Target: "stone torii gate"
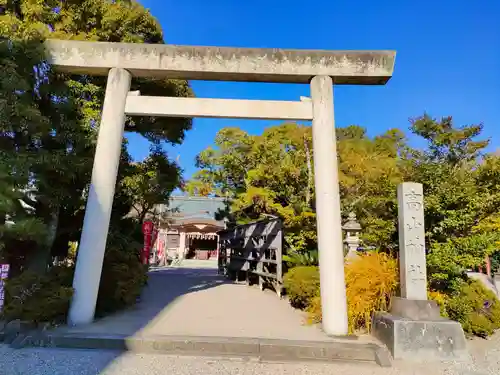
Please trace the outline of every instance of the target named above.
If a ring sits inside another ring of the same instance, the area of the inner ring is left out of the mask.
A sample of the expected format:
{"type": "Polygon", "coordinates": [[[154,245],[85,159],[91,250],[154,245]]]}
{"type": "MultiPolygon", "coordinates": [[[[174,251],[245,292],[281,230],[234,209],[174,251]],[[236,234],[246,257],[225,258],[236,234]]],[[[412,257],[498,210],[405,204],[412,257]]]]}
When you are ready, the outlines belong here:
{"type": "Polygon", "coordinates": [[[107,83],[88,199],[73,284],[75,291],[69,313],[69,323],[75,325],[93,321],[109,225],[126,115],[294,120],[312,120],[318,241],[323,328],[328,335],[344,335],[348,333],[343,253],[336,142],[334,121],[333,84],[384,85],[392,76],[395,59],[395,51],[327,51],[203,47],[50,40],[46,42],[48,62],[60,71],[69,73],[108,76],[107,83]],[[132,77],[170,78],[192,80],[217,80],[255,82],[310,83],[311,98],[299,101],[273,101],[133,96],[129,91],[132,77]]]}

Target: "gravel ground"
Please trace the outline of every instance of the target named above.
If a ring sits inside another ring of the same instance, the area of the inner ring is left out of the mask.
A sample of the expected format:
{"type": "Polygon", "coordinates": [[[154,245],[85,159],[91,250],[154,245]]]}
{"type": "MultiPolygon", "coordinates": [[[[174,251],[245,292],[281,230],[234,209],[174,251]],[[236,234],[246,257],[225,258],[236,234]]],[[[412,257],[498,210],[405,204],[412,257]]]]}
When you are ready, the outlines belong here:
{"type": "Polygon", "coordinates": [[[467,364],[451,363],[428,364],[395,362],[393,368],[382,368],[372,364],[291,363],[261,363],[251,359],[246,360],[240,359],[192,357],[181,357],[165,355],[122,353],[107,351],[50,349],[31,349],[14,350],[4,345],[0,346],[0,375],[155,375],[159,374],[180,375],[224,375],[339,375],[496,375],[500,374],[500,333],[489,340],[474,340],[469,343],[472,362],[467,364]]]}

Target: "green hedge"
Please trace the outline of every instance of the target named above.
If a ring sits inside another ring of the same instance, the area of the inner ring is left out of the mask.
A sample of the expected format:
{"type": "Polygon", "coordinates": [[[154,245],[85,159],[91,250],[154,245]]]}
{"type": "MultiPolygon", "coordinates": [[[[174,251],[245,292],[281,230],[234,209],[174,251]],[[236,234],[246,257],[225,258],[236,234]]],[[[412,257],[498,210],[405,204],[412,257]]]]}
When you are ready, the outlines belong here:
{"type": "MultiPolygon", "coordinates": [[[[8,321],[16,319],[27,321],[61,323],[66,321],[68,309],[73,293],[72,282],[75,268],[67,266],[58,266],[50,269],[48,273],[41,275],[27,271],[16,277],[7,280],[5,288],[5,304],[1,318],[8,321]]],[[[147,280],[147,269],[141,263],[137,252],[132,249],[126,249],[116,245],[108,247],[105,254],[96,309],[96,317],[109,314],[135,304],[147,280]]]]}
{"type": "Polygon", "coordinates": [[[284,286],[292,306],[303,309],[308,307],[312,300],[318,292],[320,283],[319,272],[319,268],[314,266],[299,266],[291,269],[284,275],[284,286]]]}
{"type": "Polygon", "coordinates": [[[480,282],[476,280],[470,280],[461,284],[446,302],[446,312],[450,319],[460,322],[466,334],[484,337],[491,335],[496,329],[500,328],[500,302],[493,292],[489,290],[480,282]]]}
{"type": "Polygon", "coordinates": [[[72,283],[73,269],[68,267],[54,267],[46,274],[40,275],[30,271],[26,271],[17,277],[7,280],[5,287],[5,304],[2,313],[2,318],[7,321],[18,319],[25,321],[40,322],[49,322],[54,323],[64,321],[66,316],[73,293],[72,283]]]}
{"type": "Polygon", "coordinates": [[[135,251],[123,249],[119,247],[110,247],[105,254],[98,298],[96,309],[96,315],[100,317],[135,304],[141,292],[147,281],[147,268],[141,263],[138,255],[135,251]]]}

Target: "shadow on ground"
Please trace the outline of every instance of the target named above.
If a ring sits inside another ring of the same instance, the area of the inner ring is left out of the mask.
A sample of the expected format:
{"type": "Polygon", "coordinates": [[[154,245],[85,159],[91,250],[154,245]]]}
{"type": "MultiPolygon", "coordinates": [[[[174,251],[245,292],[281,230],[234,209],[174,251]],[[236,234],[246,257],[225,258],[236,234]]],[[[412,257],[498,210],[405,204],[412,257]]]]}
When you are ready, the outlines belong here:
{"type": "MultiPolygon", "coordinates": [[[[144,289],[140,299],[136,305],[128,309],[97,320],[92,324],[69,328],[65,327],[61,330],[73,333],[80,332],[135,335],[145,333],[144,330],[158,319],[159,315],[164,316],[189,293],[197,293],[226,284],[232,284],[229,280],[217,274],[217,270],[210,268],[180,268],[158,268],[150,270],[148,284],[144,289]]],[[[161,329],[155,334],[162,334],[161,329]]]]}
{"type": "MultiPolygon", "coordinates": [[[[274,343],[268,342],[283,340],[293,346],[293,342],[313,342],[321,353],[332,341],[317,327],[305,325],[302,313],[292,308],[288,302],[277,297],[276,293],[270,290],[262,291],[257,287],[252,287],[230,281],[223,276],[217,274],[217,267],[211,263],[206,269],[197,265],[191,269],[187,261],[183,266],[153,269],[149,274],[148,284],[144,289],[140,300],[134,307],[98,320],[91,324],[77,327],[61,327],[52,332],[65,340],[71,340],[75,337],[85,337],[86,344],[71,344],[71,347],[84,347],[115,348],[116,344],[102,344],[105,340],[127,342],[126,347],[130,349],[130,345],[150,345],[149,342],[160,342],[165,345],[170,353],[198,353],[207,351],[207,345],[219,348],[225,353],[229,353],[231,344],[239,345],[238,353],[242,350],[256,350],[256,342],[267,342],[267,349],[270,353],[275,351],[274,343]],[[94,346],[97,339],[101,344],[94,346]]],[[[99,362],[99,368],[88,374],[105,374],[121,356],[120,352],[102,352],[102,358],[99,362]]],[[[341,343],[342,350],[349,350],[349,344],[341,343]]],[[[372,350],[368,355],[373,356],[372,350]]]]}
{"type": "MultiPolygon", "coordinates": [[[[76,327],[61,327],[55,330],[61,333],[76,334],[80,333],[91,334],[126,335],[130,337],[147,336],[151,334],[158,335],[167,333],[162,325],[170,323],[162,322],[173,308],[181,302],[183,298],[192,293],[198,293],[232,283],[231,281],[216,273],[218,269],[198,267],[194,268],[186,267],[161,267],[152,269],[149,273],[148,283],[136,305],[123,311],[101,318],[90,324],[76,327]]],[[[124,352],[113,350],[102,351],[92,364],[79,370],[78,374],[87,375],[96,375],[105,374],[112,368],[114,363],[122,356],[124,352]]],[[[66,355],[71,352],[74,356],[78,351],[85,356],[92,349],[45,349],[52,351],[56,355],[66,355]]],[[[37,349],[23,349],[28,353],[37,349]]],[[[203,311],[195,311],[194,313],[203,315],[203,311]]],[[[182,331],[182,321],[178,327],[182,331]]],[[[219,304],[226,301],[218,301],[219,304]]],[[[189,311],[184,312],[189,315],[189,311]]]]}

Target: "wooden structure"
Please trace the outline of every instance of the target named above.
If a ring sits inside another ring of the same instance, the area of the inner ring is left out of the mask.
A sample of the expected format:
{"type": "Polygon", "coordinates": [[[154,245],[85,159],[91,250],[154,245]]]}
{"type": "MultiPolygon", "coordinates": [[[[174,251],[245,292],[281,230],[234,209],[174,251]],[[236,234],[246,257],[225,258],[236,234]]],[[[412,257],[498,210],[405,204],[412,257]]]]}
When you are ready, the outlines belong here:
{"type": "Polygon", "coordinates": [[[218,232],[219,240],[219,273],[226,274],[229,278],[239,280],[242,275],[249,286],[256,280],[262,290],[267,286],[272,286],[280,298],[283,292],[283,222],[279,219],[271,219],[238,226],[218,232]]]}

